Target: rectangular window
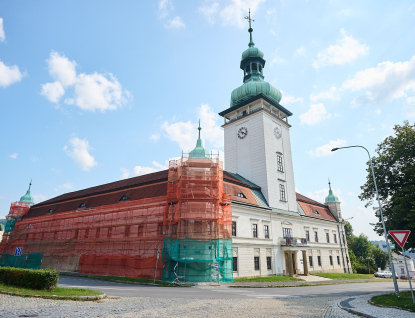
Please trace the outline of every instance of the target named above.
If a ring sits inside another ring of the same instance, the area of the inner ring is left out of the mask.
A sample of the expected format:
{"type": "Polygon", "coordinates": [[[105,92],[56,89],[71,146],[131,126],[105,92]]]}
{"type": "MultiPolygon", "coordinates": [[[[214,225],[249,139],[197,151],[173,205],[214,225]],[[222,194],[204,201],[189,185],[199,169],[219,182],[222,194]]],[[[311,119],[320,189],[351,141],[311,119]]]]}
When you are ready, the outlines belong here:
{"type": "Polygon", "coordinates": [[[327,243],[330,243],[329,233],[326,233],[326,239],[327,243]]]}
{"type": "Polygon", "coordinates": [[[264,237],[268,239],[269,239],[269,227],[268,225],[264,225],[264,237]]]}
{"type": "Polygon", "coordinates": [[[308,243],[310,240],[310,235],[308,229],[307,231],[305,231],[306,235],[306,239],[308,243]]]}
{"type": "Polygon", "coordinates": [[[233,257],[233,271],[236,272],[238,271],[238,266],[237,257],[233,257]]]}
{"type": "Polygon", "coordinates": [[[282,201],[286,201],[286,196],[285,189],[284,185],[281,185],[280,183],[280,200],[282,201]]]}
{"type": "Polygon", "coordinates": [[[318,242],[318,232],[316,231],[314,231],[314,236],[315,242],[318,242]]]}
{"type": "Polygon", "coordinates": [[[335,242],[337,245],[337,238],[336,233],[333,233],[334,244],[335,242]]]}
{"type": "Polygon", "coordinates": [[[283,161],[282,156],[277,154],[277,170],[281,172],[284,172],[283,167],[283,161]]]}
{"type": "Polygon", "coordinates": [[[258,237],[257,224],[252,224],[252,227],[253,237],[256,238],[258,237]]]}
{"type": "Polygon", "coordinates": [[[236,236],[236,221],[232,221],[232,236],[236,236]]]}
{"type": "Polygon", "coordinates": [[[340,258],[341,257],[337,256],[337,262],[339,266],[340,264],[340,258]]]}
{"type": "Polygon", "coordinates": [[[290,228],[283,228],[283,236],[284,238],[291,237],[292,237],[292,229],[290,228]]]}
{"type": "Polygon", "coordinates": [[[343,235],[343,244],[346,244],[346,242],[344,234],[343,235]]]}
{"type": "Polygon", "coordinates": [[[259,257],[254,257],[254,266],[255,270],[259,270],[260,269],[259,262],[259,257]]]}
{"type": "Polygon", "coordinates": [[[330,262],[330,265],[333,265],[333,258],[330,254],[329,258],[330,262]]]}
{"type": "Polygon", "coordinates": [[[267,258],[267,268],[268,270],[272,270],[272,268],[271,257],[269,256],[267,256],[266,260],[267,258]]]}
{"type": "Polygon", "coordinates": [[[313,260],[312,256],[309,256],[309,266],[312,267],[313,267],[313,260]]]}
{"type": "Polygon", "coordinates": [[[317,256],[318,266],[322,267],[321,266],[321,256],[317,256]]]}

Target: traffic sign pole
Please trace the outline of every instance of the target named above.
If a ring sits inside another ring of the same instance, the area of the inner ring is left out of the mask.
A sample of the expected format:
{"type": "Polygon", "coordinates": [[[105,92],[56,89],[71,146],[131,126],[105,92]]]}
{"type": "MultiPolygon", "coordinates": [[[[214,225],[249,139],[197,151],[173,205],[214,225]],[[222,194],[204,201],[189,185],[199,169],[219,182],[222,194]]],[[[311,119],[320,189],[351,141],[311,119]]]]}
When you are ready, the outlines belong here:
{"type": "Polygon", "coordinates": [[[410,288],[413,302],[415,305],[415,300],[413,291],[411,282],[411,278],[408,268],[406,260],[405,251],[406,250],[402,247],[403,254],[404,258],[405,265],[408,277],[410,288]]]}

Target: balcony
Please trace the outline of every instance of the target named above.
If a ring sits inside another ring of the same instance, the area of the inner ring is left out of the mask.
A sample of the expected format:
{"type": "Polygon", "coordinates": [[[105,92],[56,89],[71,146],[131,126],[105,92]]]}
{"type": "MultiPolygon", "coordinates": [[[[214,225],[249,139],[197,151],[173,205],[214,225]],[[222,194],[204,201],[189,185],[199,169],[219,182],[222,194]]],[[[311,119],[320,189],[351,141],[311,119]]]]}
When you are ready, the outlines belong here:
{"type": "Polygon", "coordinates": [[[306,238],[290,237],[282,237],[284,238],[279,238],[279,245],[284,246],[307,246],[307,240],[306,238]]]}

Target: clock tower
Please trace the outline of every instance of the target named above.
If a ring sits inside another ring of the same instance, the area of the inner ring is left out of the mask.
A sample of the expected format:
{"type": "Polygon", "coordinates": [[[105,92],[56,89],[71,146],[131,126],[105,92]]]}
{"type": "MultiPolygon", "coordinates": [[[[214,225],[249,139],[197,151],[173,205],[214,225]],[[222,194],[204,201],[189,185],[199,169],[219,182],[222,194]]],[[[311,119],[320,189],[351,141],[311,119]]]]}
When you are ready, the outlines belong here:
{"type": "Polygon", "coordinates": [[[243,52],[240,67],[244,73],[243,85],[233,90],[231,97],[230,107],[218,114],[224,118],[224,135],[225,167],[228,172],[235,173],[255,183],[260,187],[270,207],[284,210],[297,211],[297,207],[291,151],[288,118],[292,113],[279,104],[282,97],[281,92],[264,80],[263,70],[265,66],[264,54],[255,45],[252,39],[253,30],[251,26],[252,21],[250,14],[246,18],[249,23],[250,40],[248,49],[243,52]]]}

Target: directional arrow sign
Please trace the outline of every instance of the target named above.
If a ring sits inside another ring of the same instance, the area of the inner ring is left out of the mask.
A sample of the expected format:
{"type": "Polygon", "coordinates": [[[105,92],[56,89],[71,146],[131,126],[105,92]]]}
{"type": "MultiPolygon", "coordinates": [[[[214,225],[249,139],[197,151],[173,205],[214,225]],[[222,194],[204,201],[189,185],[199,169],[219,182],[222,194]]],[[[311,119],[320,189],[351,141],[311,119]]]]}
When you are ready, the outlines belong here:
{"type": "Polygon", "coordinates": [[[392,230],[394,231],[389,231],[387,232],[391,235],[401,248],[403,248],[405,244],[410,233],[410,230],[392,230]]]}

